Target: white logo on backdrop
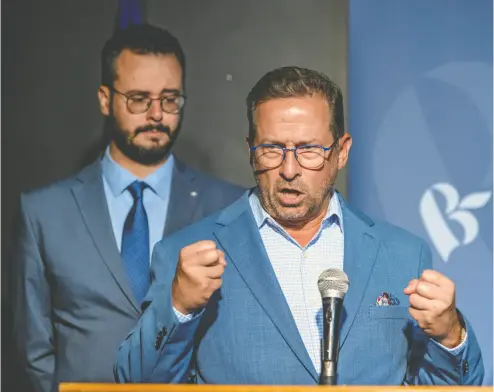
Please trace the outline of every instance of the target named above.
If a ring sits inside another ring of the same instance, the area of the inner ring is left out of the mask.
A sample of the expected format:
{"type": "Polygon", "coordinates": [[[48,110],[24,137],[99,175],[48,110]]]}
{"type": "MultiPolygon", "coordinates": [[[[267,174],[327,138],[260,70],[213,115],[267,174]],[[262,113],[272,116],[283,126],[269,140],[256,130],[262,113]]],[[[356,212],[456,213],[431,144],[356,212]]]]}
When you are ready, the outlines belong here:
{"type": "Polygon", "coordinates": [[[460,200],[459,195],[455,187],[448,183],[438,183],[426,190],[420,201],[420,213],[423,223],[430,238],[435,248],[443,261],[447,262],[452,252],[460,246],[468,245],[474,241],[478,234],[479,230],[479,225],[477,219],[471,211],[482,207],[486,205],[492,196],[492,192],[489,191],[477,192],[467,195],[460,200]],[[451,221],[455,221],[461,225],[464,233],[462,238],[458,238],[451,229],[450,224],[451,221]],[[445,210],[441,211],[436,198],[437,193],[441,194],[445,200],[445,210]]]}

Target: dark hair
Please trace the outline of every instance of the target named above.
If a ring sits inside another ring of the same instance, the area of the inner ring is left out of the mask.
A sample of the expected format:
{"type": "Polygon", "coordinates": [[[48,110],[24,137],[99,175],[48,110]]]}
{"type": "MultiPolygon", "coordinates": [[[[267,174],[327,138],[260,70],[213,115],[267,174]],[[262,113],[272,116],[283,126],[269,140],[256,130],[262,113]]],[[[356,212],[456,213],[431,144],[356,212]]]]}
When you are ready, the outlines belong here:
{"type": "Polygon", "coordinates": [[[183,79],[185,79],[185,56],[178,39],[168,31],[158,27],[147,24],[130,24],[126,29],[117,30],[109,40],[105,44],[102,50],[101,56],[102,84],[111,87],[116,77],[115,60],[123,50],[128,49],[137,54],[148,54],[175,55],[182,68],[183,74],[183,79]]]}
{"type": "Polygon", "coordinates": [[[252,89],[247,97],[247,113],[249,124],[249,140],[252,144],[256,133],[255,116],[255,112],[257,108],[261,103],[274,99],[281,98],[302,97],[316,95],[320,95],[326,99],[328,103],[331,117],[331,131],[335,141],[343,135],[345,131],[344,124],[343,101],[342,94],[340,88],[325,75],[319,72],[309,69],[292,66],[287,66],[270,71],[261,78],[252,89]]]}

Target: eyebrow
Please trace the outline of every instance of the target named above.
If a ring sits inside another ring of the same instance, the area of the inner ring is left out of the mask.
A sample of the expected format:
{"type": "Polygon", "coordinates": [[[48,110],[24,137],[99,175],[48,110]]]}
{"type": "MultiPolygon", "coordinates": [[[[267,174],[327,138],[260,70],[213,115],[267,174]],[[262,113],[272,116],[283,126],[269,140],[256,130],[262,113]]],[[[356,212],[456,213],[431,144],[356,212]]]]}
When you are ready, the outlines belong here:
{"type": "MultiPolygon", "coordinates": [[[[146,91],[134,89],[135,90],[130,90],[125,93],[125,94],[130,95],[142,95],[147,96],[151,95],[149,91],[146,91]]],[[[178,95],[181,94],[181,91],[177,89],[168,89],[164,88],[166,89],[161,90],[160,95],[167,94],[174,94],[178,95]]]]}
{"type": "MultiPolygon", "coordinates": [[[[319,142],[314,139],[310,139],[310,140],[298,142],[299,143],[294,143],[295,146],[310,145],[321,145],[323,144],[319,142]]],[[[266,138],[268,139],[265,139],[270,141],[263,141],[259,144],[274,144],[284,146],[288,143],[284,142],[278,141],[272,139],[266,138]]]]}

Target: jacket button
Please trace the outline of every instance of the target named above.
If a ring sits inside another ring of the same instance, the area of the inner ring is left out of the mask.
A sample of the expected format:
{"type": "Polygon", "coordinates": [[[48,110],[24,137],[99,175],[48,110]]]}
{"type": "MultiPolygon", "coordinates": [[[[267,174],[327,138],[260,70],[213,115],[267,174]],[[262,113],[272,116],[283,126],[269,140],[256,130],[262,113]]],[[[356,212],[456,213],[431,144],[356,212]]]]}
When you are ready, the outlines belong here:
{"type": "Polygon", "coordinates": [[[155,346],[154,344],[156,350],[159,350],[162,340],[162,336],[159,336],[159,334],[155,342],[155,346]]]}
{"type": "Polygon", "coordinates": [[[167,330],[164,326],[158,333],[158,334],[156,338],[155,344],[154,346],[156,350],[159,350],[160,347],[163,339],[163,337],[167,335],[167,330]]]}

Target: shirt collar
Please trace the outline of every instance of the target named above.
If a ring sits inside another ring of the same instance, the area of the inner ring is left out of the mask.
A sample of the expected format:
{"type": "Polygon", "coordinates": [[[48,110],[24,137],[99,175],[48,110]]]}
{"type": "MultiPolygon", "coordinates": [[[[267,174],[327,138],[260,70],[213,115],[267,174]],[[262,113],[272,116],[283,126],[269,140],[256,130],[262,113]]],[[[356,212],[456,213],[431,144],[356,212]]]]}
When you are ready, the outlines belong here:
{"type": "Polygon", "coordinates": [[[143,179],[140,179],[121,166],[113,160],[107,147],[101,163],[103,175],[113,195],[117,197],[123,193],[128,187],[132,183],[137,180],[146,182],[146,183],[161,199],[166,200],[169,196],[171,185],[171,181],[174,164],[174,158],[171,153],[166,162],[152,173],[143,179]]]}
{"type": "MultiPolygon", "coordinates": [[[[258,189],[255,189],[249,197],[249,202],[257,225],[259,229],[268,222],[278,227],[278,223],[263,209],[259,196],[258,189]]],[[[341,206],[337,193],[333,192],[326,214],[322,222],[322,228],[330,226],[333,222],[337,224],[343,234],[343,223],[341,206]]]]}

